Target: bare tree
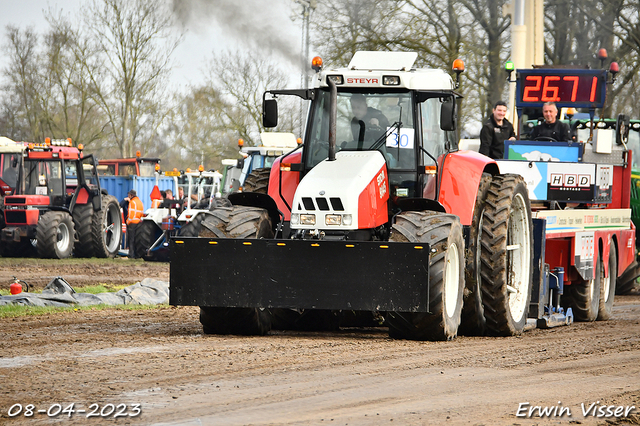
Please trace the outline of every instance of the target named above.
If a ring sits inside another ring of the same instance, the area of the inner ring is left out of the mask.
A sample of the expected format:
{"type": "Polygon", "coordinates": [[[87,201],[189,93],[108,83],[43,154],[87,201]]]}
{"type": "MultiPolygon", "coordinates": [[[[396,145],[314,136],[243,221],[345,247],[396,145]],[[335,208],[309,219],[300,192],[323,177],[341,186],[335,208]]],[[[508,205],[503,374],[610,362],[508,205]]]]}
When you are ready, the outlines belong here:
{"type": "Polygon", "coordinates": [[[5,119],[10,126],[5,133],[15,139],[31,141],[43,141],[44,137],[42,125],[44,118],[39,96],[42,90],[42,77],[39,71],[38,36],[32,27],[22,30],[14,26],[7,26],[7,41],[4,47],[8,60],[3,72],[8,81],[3,89],[5,93],[5,119]]]}
{"type": "Polygon", "coordinates": [[[171,56],[182,38],[173,35],[171,14],[164,0],[94,0],[84,10],[84,16],[88,26],[100,50],[104,74],[96,74],[90,69],[92,82],[96,92],[96,99],[107,118],[108,125],[105,129],[123,157],[132,156],[136,150],[150,148],[168,109],[162,100],[168,98],[166,91],[168,75],[171,69],[171,56]]]}
{"type": "MultiPolygon", "coordinates": [[[[227,129],[236,134],[236,138],[242,138],[250,145],[258,145],[260,132],[265,130],[262,124],[262,97],[265,90],[270,89],[281,89],[286,87],[291,76],[276,61],[253,56],[249,53],[227,52],[216,56],[210,61],[209,72],[207,76],[207,85],[219,92],[228,106],[222,111],[221,119],[226,123],[227,129]]],[[[297,127],[298,114],[295,112],[298,104],[290,97],[284,97],[279,104],[280,112],[280,123],[277,130],[291,132],[297,127]]]]}
{"type": "Polygon", "coordinates": [[[220,93],[210,86],[200,86],[191,88],[187,94],[178,96],[176,100],[176,107],[172,110],[166,131],[166,138],[172,139],[171,153],[167,164],[177,163],[184,167],[196,167],[201,164],[207,169],[221,167],[221,158],[238,158],[237,135],[229,127],[224,111],[232,107],[221,100],[220,93]],[[172,161],[179,158],[181,161],[172,161]]]}

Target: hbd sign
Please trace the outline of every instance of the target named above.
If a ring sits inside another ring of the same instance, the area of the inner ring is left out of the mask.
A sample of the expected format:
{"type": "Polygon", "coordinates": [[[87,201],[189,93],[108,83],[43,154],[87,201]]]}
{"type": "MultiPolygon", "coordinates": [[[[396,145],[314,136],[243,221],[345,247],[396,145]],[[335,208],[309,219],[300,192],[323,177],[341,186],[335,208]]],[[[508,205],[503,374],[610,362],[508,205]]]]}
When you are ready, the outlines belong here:
{"type": "Polygon", "coordinates": [[[550,175],[550,179],[549,183],[551,187],[569,187],[574,188],[578,187],[583,188],[590,188],[592,181],[592,176],[588,174],[562,174],[554,173],[550,175]]]}

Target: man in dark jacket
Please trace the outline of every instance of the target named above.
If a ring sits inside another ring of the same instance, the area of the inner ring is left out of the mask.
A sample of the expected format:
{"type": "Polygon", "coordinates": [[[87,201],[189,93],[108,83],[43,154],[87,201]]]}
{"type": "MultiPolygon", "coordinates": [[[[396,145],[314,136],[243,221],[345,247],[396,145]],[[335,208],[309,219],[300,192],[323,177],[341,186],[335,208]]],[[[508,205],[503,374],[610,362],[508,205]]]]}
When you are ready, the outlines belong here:
{"type": "Polygon", "coordinates": [[[542,111],[544,118],[544,122],[541,123],[533,129],[530,137],[533,141],[537,138],[549,138],[558,141],[569,141],[570,137],[569,129],[567,125],[557,120],[558,112],[556,105],[552,102],[547,102],[542,106],[542,111]]]}
{"type": "Polygon", "coordinates": [[[515,141],[516,137],[513,126],[505,117],[507,111],[507,107],[505,101],[497,101],[494,106],[492,114],[482,128],[480,134],[480,147],[479,152],[493,159],[502,159],[504,156],[504,141],[509,139],[515,141]]]}

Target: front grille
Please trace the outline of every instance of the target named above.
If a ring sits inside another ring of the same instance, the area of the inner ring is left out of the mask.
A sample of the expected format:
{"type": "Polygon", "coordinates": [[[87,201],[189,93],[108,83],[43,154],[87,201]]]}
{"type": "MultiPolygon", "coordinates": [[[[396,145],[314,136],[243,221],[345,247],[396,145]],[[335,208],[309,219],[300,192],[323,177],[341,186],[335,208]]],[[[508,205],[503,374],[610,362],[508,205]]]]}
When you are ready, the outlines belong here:
{"type": "Polygon", "coordinates": [[[24,197],[15,197],[11,196],[5,198],[5,205],[18,204],[26,204],[26,198],[24,197]]]}
{"type": "Polygon", "coordinates": [[[336,197],[332,197],[331,199],[330,197],[330,201],[334,211],[344,211],[344,208],[340,198],[336,197]]]}
{"type": "Polygon", "coordinates": [[[330,209],[326,198],[322,197],[317,197],[316,200],[319,210],[324,211],[329,211],[330,209]]]}
{"type": "Polygon", "coordinates": [[[5,210],[5,220],[7,224],[26,224],[26,210],[13,211],[11,210],[5,210]]]}
{"type": "Polygon", "coordinates": [[[312,199],[308,197],[303,197],[302,200],[304,207],[307,211],[314,211],[315,209],[315,207],[312,199]]]}

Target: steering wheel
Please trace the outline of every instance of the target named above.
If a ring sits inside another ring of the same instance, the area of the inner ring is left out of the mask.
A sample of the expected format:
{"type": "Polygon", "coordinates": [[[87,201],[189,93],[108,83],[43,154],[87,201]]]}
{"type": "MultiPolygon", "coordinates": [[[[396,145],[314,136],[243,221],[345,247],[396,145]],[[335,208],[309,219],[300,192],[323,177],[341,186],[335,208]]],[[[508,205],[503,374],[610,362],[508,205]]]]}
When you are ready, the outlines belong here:
{"type": "Polygon", "coordinates": [[[535,138],[534,141],[545,141],[558,142],[557,140],[551,137],[543,136],[539,136],[535,138]]]}

